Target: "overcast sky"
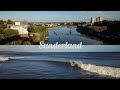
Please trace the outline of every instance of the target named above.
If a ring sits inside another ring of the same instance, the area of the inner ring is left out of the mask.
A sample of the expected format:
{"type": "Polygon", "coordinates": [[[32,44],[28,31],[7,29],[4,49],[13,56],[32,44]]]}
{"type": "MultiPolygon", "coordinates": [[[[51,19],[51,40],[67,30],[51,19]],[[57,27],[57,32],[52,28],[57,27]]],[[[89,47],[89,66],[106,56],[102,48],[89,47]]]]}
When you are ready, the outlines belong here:
{"type": "Polygon", "coordinates": [[[90,19],[91,17],[95,17],[102,16],[104,19],[109,20],[120,20],[120,11],[0,11],[0,20],[6,20],[10,19],[14,21],[24,20],[32,22],[72,22],[87,21],[87,22],[91,20],[90,19]]]}

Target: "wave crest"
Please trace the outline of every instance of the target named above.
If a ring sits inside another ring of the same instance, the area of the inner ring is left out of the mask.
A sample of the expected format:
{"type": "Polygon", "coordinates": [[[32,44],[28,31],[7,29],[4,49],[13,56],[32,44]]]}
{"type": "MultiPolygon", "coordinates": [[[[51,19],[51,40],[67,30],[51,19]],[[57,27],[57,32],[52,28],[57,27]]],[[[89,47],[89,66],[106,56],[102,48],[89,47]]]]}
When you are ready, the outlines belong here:
{"type": "Polygon", "coordinates": [[[72,66],[76,66],[84,70],[96,73],[103,75],[107,75],[113,77],[120,78],[120,68],[111,67],[103,66],[98,66],[91,64],[83,64],[82,61],[78,61],[70,60],[70,65],[72,66]]]}
{"type": "Polygon", "coordinates": [[[16,59],[28,58],[30,57],[10,57],[4,56],[0,56],[0,61],[4,61],[16,59]]]}
{"type": "Polygon", "coordinates": [[[9,57],[1,57],[0,55],[0,61],[4,61],[9,60],[9,57]]]}

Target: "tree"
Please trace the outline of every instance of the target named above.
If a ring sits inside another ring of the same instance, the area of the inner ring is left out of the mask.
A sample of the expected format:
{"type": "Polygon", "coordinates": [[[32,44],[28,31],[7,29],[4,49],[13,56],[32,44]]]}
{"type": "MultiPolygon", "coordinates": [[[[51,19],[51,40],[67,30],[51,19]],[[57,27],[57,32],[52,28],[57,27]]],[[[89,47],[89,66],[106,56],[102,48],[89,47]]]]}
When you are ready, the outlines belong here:
{"type": "Polygon", "coordinates": [[[6,37],[2,34],[0,34],[0,39],[4,39],[6,37]]]}
{"type": "Polygon", "coordinates": [[[14,22],[13,22],[9,19],[8,18],[7,24],[14,24],[14,22]]]}
{"type": "Polygon", "coordinates": [[[35,31],[33,26],[29,26],[31,27],[28,27],[28,32],[34,32],[35,31]]]}
{"type": "Polygon", "coordinates": [[[3,25],[5,24],[1,25],[1,28],[6,29],[7,27],[7,25],[3,25]]]}
{"type": "Polygon", "coordinates": [[[4,22],[3,20],[2,20],[0,20],[0,24],[2,24],[3,26],[4,22]]]}
{"type": "Polygon", "coordinates": [[[0,28],[4,28],[4,30],[7,26],[6,24],[5,26],[5,21],[1,20],[0,21],[0,28]]]}

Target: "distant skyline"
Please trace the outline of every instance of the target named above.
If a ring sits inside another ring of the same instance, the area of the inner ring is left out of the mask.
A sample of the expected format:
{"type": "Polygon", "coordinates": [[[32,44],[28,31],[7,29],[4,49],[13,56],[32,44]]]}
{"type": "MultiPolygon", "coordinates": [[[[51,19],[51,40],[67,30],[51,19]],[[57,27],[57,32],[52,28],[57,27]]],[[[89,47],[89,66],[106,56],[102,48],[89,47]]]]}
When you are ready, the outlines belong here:
{"type": "Polygon", "coordinates": [[[90,22],[90,18],[93,17],[97,17],[101,16],[104,18],[102,19],[109,20],[120,20],[120,11],[0,11],[0,20],[7,20],[9,19],[15,21],[21,21],[25,20],[31,22],[78,22],[83,21],[90,22]]]}

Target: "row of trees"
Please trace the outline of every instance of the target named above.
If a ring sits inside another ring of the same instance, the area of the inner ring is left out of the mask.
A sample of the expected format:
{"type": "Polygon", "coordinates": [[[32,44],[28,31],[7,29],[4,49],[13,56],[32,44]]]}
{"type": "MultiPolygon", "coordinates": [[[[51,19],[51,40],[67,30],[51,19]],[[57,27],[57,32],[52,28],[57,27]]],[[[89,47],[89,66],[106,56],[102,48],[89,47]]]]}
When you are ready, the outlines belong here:
{"type": "Polygon", "coordinates": [[[7,24],[14,24],[14,22],[9,19],[6,21],[0,20],[0,28],[4,28],[3,29],[7,28],[7,24]]]}
{"type": "Polygon", "coordinates": [[[0,21],[0,25],[3,24],[7,23],[8,24],[14,24],[14,22],[12,20],[8,19],[7,21],[1,20],[0,21]]]}

